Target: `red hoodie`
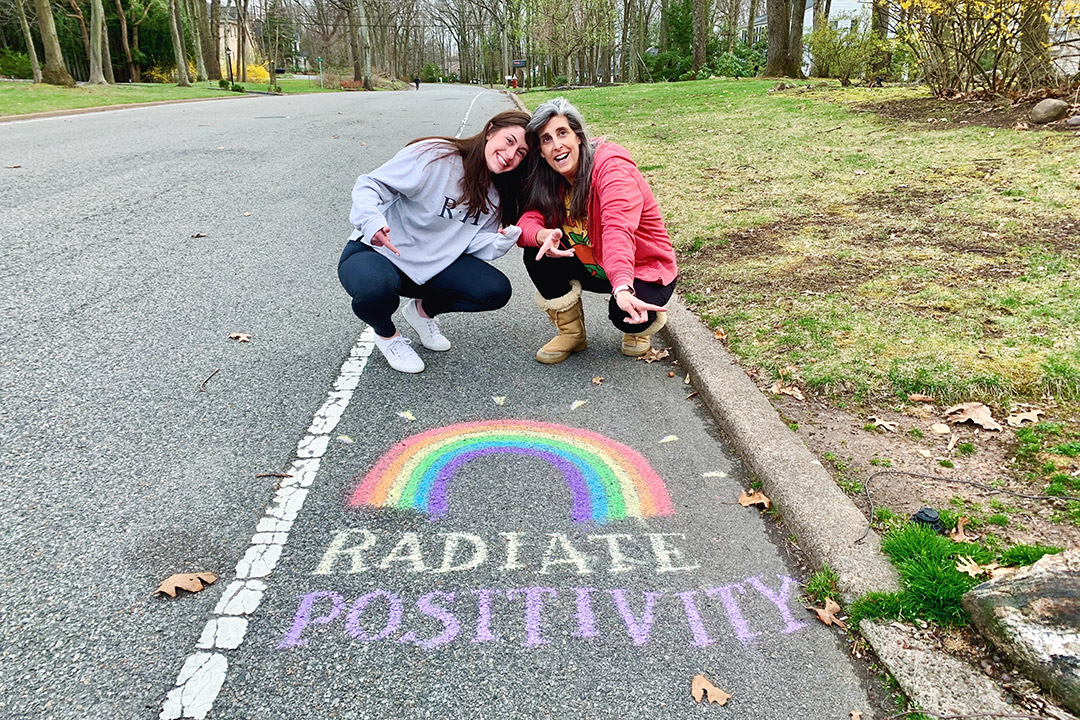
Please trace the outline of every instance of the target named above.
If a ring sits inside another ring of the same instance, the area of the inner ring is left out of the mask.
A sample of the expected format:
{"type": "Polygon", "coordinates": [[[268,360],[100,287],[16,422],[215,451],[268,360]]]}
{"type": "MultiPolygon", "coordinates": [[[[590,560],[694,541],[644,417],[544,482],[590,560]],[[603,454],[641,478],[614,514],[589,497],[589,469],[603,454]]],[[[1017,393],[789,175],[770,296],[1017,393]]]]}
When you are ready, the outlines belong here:
{"type": "MultiPolygon", "coordinates": [[[[592,184],[588,207],[588,223],[589,241],[597,262],[604,270],[612,286],[633,285],[634,278],[665,285],[671,283],[678,275],[674,251],[652,191],[626,150],[617,144],[600,140],[596,145],[591,180],[592,184]]],[[[523,247],[538,247],[537,232],[546,227],[543,216],[536,210],[529,210],[517,222],[523,233],[517,244],[523,247]]]]}

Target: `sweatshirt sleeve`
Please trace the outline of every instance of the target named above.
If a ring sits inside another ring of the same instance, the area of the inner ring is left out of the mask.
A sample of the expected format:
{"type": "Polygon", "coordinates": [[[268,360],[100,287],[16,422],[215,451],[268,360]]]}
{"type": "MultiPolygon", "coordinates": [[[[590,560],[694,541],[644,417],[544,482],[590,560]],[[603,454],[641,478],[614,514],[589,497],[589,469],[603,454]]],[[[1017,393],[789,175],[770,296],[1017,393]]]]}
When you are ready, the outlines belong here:
{"type": "Polygon", "coordinates": [[[470,242],[465,253],[486,261],[492,261],[506,254],[517,242],[521,234],[521,229],[517,226],[511,225],[506,227],[500,232],[485,232],[477,233],[470,242]]]}
{"type": "Polygon", "coordinates": [[[600,212],[603,267],[612,286],[633,285],[635,260],[635,233],[639,224],[644,203],[644,197],[635,176],[636,170],[632,164],[618,158],[612,158],[596,177],[596,190],[600,212]]]}
{"type": "Polygon", "coordinates": [[[517,243],[520,247],[538,247],[537,236],[538,231],[546,228],[543,217],[537,210],[530,210],[523,214],[517,224],[521,231],[521,236],[517,243]]]}
{"type": "Polygon", "coordinates": [[[380,209],[400,196],[410,197],[421,193],[430,174],[424,171],[428,161],[439,162],[433,158],[423,157],[424,152],[432,149],[430,145],[418,144],[406,147],[377,169],[357,179],[352,192],[351,224],[360,232],[365,242],[369,242],[374,233],[388,225],[380,209]]]}

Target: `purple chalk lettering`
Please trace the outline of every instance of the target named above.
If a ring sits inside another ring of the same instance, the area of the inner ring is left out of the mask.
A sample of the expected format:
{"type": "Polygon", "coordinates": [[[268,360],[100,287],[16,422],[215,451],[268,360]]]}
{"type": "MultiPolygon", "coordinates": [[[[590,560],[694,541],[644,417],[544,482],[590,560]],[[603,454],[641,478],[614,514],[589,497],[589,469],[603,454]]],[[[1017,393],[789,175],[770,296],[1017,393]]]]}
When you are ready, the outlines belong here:
{"type": "Polygon", "coordinates": [[[785,622],[785,629],[781,632],[788,634],[806,627],[807,623],[796,620],[792,615],[788,604],[790,589],[793,582],[792,578],[780,574],[776,575],[782,582],[779,593],[775,593],[762,582],[760,577],[752,577],[747,580],[755,589],[776,606],[785,622]]]}
{"type": "Polygon", "coordinates": [[[308,642],[300,637],[304,629],[310,624],[328,624],[338,617],[344,608],[345,600],[339,593],[331,591],[316,591],[302,596],[291,627],[277,647],[279,649],[301,646],[308,642]],[[332,608],[328,614],[317,617],[310,617],[315,603],[324,598],[329,598],[332,602],[332,608]]]}
{"type": "Polygon", "coordinates": [[[528,588],[512,589],[507,591],[507,597],[512,600],[515,595],[524,595],[526,600],[525,613],[525,621],[526,639],[522,647],[534,647],[538,645],[547,644],[551,642],[541,635],[541,618],[544,593],[556,598],[557,592],[554,588],[538,587],[526,587],[528,588]]]}
{"type": "Polygon", "coordinates": [[[683,604],[688,623],[692,632],[693,640],[690,644],[696,647],[704,647],[713,644],[715,641],[708,636],[694,598],[699,593],[696,591],[687,591],[674,594],[681,599],[683,604]]]}
{"type": "Polygon", "coordinates": [[[383,590],[377,589],[359,597],[352,605],[346,620],[346,630],[355,639],[363,641],[376,641],[384,639],[396,631],[401,624],[403,608],[400,596],[383,590]],[[368,634],[361,623],[361,616],[366,608],[375,598],[380,596],[386,599],[389,608],[386,622],[382,630],[375,634],[368,634]]]}
{"type": "Polygon", "coordinates": [[[432,601],[436,599],[444,599],[447,604],[453,603],[455,596],[453,592],[432,591],[420,597],[417,602],[417,606],[423,614],[440,621],[443,625],[443,630],[437,635],[427,640],[422,640],[416,632],[410,631],[399,640],[404,643],[414,642],[426,649],[431,649],[450,642],[460,631],[460,621],[445,608],[432,601]]]}
{"type": "Polygon", "coordinates": [[[576,600],[578,628],[573,634],[575,637],[586,638],[591,638],[599,636],[591,603],[591,593],[597,592],[597,588],[587,588],[580,587],[574,588],[576,592],[576,600]]]}
{"type": "Polygon", "coordinates": [[[491,619],[492,615],[491,598],[492,594],[502,594],[501,591],[486,589],[477,589],[472,591],[476,595],[478,600],[478,618],[476,632],[473,642],[478,643],[496,640],[498,638],[491,632],[491,619]]]}
{"type": "Polygon", "coordinates": [[[737,588],[741,594],[746,594],[742,582],[729,585],[707,589],[705,594],[710,597],[720,597],[734,630],[739,641],[745,643],[762,634],[761,632],[752,632],[749,627],[739,608],[732,591],[737,588]]]}
{"type": "Polygon", "coordinates": [[[614,589],[609,591],[613,597],[616,607],[626,626],[628,633],[633,640],[635,645],[641,645],[648,641],[654,620],[654,608],[656,600],[664,594],[663,592],[645,592],[645,605],[640,620],[634,615],[626,599],[626,589],[614,589]]]}

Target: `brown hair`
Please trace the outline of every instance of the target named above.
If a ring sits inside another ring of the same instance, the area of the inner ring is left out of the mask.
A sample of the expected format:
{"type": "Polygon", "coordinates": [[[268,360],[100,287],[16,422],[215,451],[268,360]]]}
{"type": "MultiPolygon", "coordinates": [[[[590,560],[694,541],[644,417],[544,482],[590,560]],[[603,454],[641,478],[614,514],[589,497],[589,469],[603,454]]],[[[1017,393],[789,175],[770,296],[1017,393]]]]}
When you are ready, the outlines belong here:
{"type": "Polygon", "coordinates": [[[410,144],[426,140],[435,140],[449,146],[447,152],[437,156],[442,158],[456,153],[461,157],[464,171],[460,196],[453,204],[465,204],[468,208],[466,217],[479,218],[480,214],[492,212],[488,199],[489,187],[494,186],[499,197],[499,217],[501,225],[515,224],[521,213],[521,189],[527,163],[524,159],[514,170],[502,173],[494,174],[488,170],[485,157],[485,149],[488,135],[501,128],[515,126],[525,129],[531,118],[529,113],[517,110],[507,110],[492,117],[481,132],[465,138],[431,136],[414,139],[410,144]]]}

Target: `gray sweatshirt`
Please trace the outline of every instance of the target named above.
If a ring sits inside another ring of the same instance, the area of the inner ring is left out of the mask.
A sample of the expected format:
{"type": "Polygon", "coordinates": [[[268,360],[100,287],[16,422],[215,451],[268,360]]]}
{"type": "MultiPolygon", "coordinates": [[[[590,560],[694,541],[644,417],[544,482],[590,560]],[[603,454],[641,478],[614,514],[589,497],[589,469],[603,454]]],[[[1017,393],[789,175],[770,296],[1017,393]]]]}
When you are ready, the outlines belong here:
{"type": "Polygon", "coordinates": [[[383,247],[374,248],[417,284],[424,284],[465,253],[483,260],[492,260],[505,254],[515,243],[521,231],[514,225],[499,233],[498,195],[493,187],[489,189],[489,202],[495,214],[482,213],[477,217],[466,218],[466,205],[451,206],[462,194],[461,180],[464,173],[461,158],[457,152],[441,157],[449,147],[438,141],[423,141],[405,147],[390,160],[372,172],[359,177],[352,191],[351,223],[355,229],[350,238],[370,245],[370,238],[383,227],[390,227],[389,240],[401,253],[400,257],[383,247]]]}

